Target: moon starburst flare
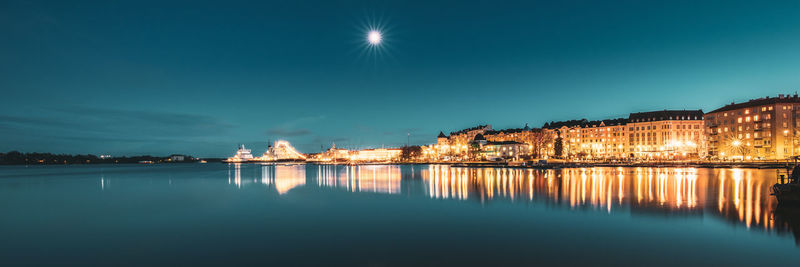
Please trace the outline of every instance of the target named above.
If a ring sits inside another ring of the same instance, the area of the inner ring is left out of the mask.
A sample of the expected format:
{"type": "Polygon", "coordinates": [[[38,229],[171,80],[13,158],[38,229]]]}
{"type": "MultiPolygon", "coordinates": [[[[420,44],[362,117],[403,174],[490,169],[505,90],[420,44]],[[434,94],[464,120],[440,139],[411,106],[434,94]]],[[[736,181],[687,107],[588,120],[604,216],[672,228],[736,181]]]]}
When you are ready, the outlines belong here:
{"type": "Polygon", "coordinates": [[[371,46],[372,44],[373,46],[378,45],[380,44],[383,38],[382,37],[382,33],[376,30],[372,30],[368,33],[367,40],[371,46]]]}

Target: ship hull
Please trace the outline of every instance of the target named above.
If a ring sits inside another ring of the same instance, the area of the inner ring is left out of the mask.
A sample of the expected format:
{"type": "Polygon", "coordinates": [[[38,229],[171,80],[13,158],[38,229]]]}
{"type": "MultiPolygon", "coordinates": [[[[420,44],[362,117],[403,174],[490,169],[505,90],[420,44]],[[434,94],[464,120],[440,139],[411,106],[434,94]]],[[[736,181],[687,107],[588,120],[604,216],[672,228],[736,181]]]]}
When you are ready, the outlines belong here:
{"type": "Polygon", "coordinates": [[[772,188],[772,193],[776,198],[779,205],[784,206],[790,205],[793,206],[800,206],[800,184],[775,184],[772,188]]]}

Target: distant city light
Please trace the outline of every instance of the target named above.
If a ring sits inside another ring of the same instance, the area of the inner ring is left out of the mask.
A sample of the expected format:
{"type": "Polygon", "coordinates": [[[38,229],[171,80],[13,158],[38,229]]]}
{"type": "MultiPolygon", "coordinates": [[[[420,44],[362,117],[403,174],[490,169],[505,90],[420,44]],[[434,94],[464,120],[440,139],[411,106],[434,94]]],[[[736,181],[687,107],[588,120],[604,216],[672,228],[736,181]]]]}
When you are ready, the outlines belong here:
{"type": "Polygon", "coordinates": [[[369,32],[367,38],[368,42],[372,45],[378,45],[381,43],[382,39],[382,35],[379,31],[375,30],[373,30],[369,32]]]}

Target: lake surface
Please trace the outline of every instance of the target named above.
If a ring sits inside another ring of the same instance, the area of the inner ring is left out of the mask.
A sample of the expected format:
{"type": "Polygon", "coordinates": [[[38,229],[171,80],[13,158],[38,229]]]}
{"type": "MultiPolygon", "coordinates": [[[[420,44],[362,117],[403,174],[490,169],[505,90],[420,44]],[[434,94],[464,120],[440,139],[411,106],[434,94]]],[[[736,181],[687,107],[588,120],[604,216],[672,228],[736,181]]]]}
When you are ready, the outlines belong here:
{"type": "Polygon", "coordinates": [[[668,168],[597,168],[550,170],[495,168],[456,168],[438,165],[376,165],[360,166],[221,164],[174,164],[170,165],[0,166],[0,265],[41,264],[102,265],[339,265],[372,266],[428,265],[440,266],[507,265],[695,265],[800,266],[798,239],[800,210],[778,208],[767,190],[775,181],[776,170],[668,168]]]}

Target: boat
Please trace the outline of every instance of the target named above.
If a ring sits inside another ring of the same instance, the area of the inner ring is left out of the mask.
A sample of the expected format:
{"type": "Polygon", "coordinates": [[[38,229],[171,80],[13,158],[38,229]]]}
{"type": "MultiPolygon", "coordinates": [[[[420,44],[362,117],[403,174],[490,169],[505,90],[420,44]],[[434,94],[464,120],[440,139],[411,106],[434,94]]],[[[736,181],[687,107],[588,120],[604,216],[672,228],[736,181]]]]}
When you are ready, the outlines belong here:
{"type": "Polygon", "coordinates": [[[795,155],[793,167],[787,166],[786,172],[782,173],[779,169],[778,178],[778,182],[771,187],[771,195],[775,196],[778,202],[778,205],[784,206],[789,205],[800,205],[800,164],[797,163],[799,157],[795,155]]]}
{"type": "Polygon", "coordinates": [[[254,158],[251,153],[251,150],[245,148],[244,144],[240,144],[239,148],[234,156],[227,159],[223,162],[233,163],[237,163],[250,161],[254,159],[254,158]]]}

